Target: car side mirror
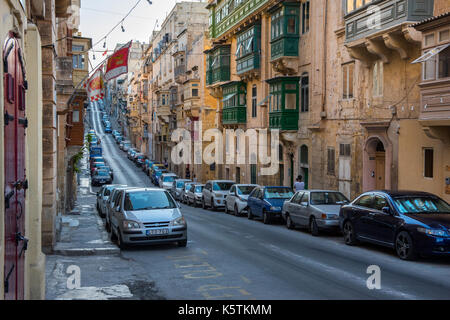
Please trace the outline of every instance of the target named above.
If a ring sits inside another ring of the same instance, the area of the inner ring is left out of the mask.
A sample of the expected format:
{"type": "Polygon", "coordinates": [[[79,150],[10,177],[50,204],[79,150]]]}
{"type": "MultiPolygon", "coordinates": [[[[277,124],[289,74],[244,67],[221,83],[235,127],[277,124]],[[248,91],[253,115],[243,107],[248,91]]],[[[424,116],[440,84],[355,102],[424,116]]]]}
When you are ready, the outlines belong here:
{"type": "Polygon", "coordinates": [[[382,212],[383,212],[390,215],[392,214],[392,212],[390,208],[391,207],[384,207],[382,208],[382,212]]]}

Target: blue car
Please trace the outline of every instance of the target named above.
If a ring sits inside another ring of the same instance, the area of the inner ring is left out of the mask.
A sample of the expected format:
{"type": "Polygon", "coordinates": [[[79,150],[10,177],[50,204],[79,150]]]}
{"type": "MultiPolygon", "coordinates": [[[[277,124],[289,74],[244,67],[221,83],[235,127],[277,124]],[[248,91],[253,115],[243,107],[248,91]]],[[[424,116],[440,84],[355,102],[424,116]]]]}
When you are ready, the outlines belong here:
{"type": "Polygon", "coordinates": [[[162,170],[155,169],[153,173],[151,178],[152,182],[154,185],[158,185],[158,181],[160,177],[163,173],[167,173],[169,172],[165,169],[160,169],[162,170]]]}
{"type": "Polygon", "coordinates": [[[399,258],[406,260],[414,260],[419,256],[442,255],[450,256],[450,205],[440,198],[430,193],[411,191],[370,191],[362,194],[348,205],[342,207],[340,211],[340,226],[344,236],[345,244],[354,245],[360,242],[367,242],[391,248],[395,250],[399,258]]]}
{"type": "Polygon", "coordinates": [[[112,131],[111,127],[106,127],[105,129],[105,133],[108,133],[106,134],[111,133],[112,133],[112,131]]]}
{"type": "Polygon", "coordinates": [[[293,190],[288,187],[278,187],[274,186],[272,187],[258,187],[253,190],[250,194],[248,198],[248,219],[252,220],[254,217],[258,217],[262,218],[264,223],[267,224],[271,223],[272,220],[276,218],[281,218],[282,210],[284,202],[292,198],[294,194],[293,190]]]}

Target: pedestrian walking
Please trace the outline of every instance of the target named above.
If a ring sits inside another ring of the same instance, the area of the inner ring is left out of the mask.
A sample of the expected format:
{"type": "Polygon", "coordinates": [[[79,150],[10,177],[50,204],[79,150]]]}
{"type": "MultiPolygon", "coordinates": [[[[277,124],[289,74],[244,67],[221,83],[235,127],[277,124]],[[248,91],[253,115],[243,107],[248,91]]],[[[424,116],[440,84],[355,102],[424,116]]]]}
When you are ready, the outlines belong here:
{"type": "Polygon", "coordinates": [[[301,180],[303,180],[303,178],[300,174],[297,178],[297,179],[294,185],[295,192],[297,192],[305,189],[305,183],[301,180]]]}
{"type": "Polygon", "coordinates": [[[195,174],[193,176],[193,182],[198,182],[198,180],[195,174]]]}

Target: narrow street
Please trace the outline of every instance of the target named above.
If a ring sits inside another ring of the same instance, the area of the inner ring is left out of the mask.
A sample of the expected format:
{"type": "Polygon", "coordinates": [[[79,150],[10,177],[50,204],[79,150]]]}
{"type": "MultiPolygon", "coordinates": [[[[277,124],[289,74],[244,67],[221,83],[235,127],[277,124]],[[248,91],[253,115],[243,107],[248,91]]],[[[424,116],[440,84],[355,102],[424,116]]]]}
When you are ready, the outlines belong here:
{"type": "MultiPolygon", "coordinates": [[[[397,258],[393,251],[365,244],[357,247],[346,246],[340,234],[323,234],[319,237],[313,237],[304,230],[288,230],[283,224],[265,225],[259,221],[251,221],[244,217],[239,218],[226,214],[222,211],[214,212],[182,205],[182,211],[188,222],[188,248],[178,248],[174,245],[136,247],[121,252],[122,257],[138,263],[154,281],[161,295],[168,299],[371,299],[450,299],[450,259],[425,259],[414,262],[404,261],[397,258]],[[366,284],[368,277],[367,268],[372,265],[379,266],[381,271],[381,290],[369,290],[366,284]]],[[[105,158],[114,171],[114,182],[131,186],[152,186],[148,177],[127,158],[126,154],[119,149],[112,136],[104,133],[98,110],[93,109],[90,116],[94,129],[101,139],[105,158]]]]}

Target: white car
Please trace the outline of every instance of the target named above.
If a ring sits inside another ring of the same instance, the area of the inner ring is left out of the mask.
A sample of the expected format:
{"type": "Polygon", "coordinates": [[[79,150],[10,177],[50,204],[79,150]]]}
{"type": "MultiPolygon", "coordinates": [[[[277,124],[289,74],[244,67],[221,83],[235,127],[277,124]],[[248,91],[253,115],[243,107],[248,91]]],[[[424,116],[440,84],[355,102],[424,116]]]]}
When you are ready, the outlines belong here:
{"type": "Polygon", "coordinates": [[[176,174],[172,173],[163,173],[159,179],[158,183],[159,187],[170,191],[173,185],[173,183],[178,177],[176,174]]]}
{"type": "Polygon", "coordinates": [[[205,209],[210,206],[213,210],[217,210],[218,208],[225,207],[225,199],[228,193],[231,188],[235,183],[234,181],[226,180],[211,180],[206,183],[204,188],[202,192],[202,208],[205,209]]]}
{"type": "Polygon", "coordinates": [[[247,204],[249,194],[259,185],[253,184],[234,184],[231,188],[226,198],[225,203],[225,213],[233,212],[235,216],[240,216],[243,212],[247,210],[248,202],[247,204]]]}
{"type": "Polygon", "coordinates": [[[195,184],[190,185],[190,187],[186,194],[187,202],[188,205],[192,205],[196,207],[201,204],[202,200],[202,191],[205,185],[201,184],[197,184],[193,183],[195,184]]]}

